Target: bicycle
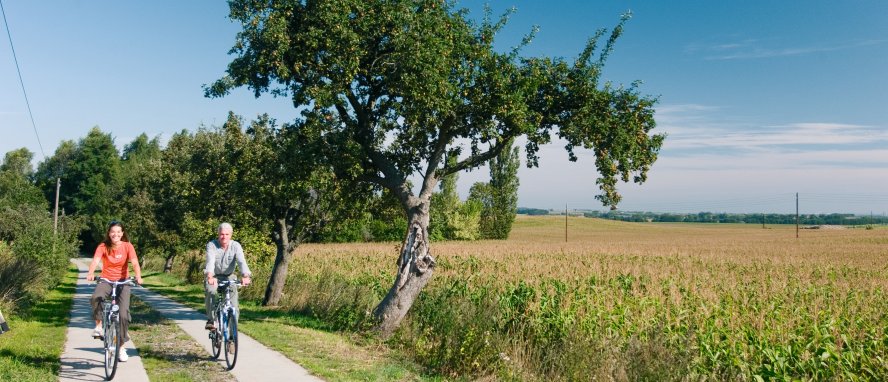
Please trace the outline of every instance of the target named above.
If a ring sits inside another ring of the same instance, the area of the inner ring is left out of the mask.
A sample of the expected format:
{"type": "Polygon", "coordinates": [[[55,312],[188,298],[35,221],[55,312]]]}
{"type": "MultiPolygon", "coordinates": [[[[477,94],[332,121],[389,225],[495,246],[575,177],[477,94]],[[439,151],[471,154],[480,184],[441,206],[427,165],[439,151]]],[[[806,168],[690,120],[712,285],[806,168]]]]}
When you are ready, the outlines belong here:
{"type": "Polygon", "coordinates": [[[132,286],[137,285],[132,278],[122,281],[112,281],[105,278],[98,279],[112,285],[110,301],[105,299],[102,303],[103,315],[102,327],[103,331],[101,337],[95,337],[103,340],[104,356],[104,367],[106,380],[112,380],[116,372],[119,359],[118,355],[125,339],[119,337],[122,330],[117,295],[120,288],[126,285],[132,286]]]}
{"type": "Polygon", "coordinates": [[[227,370],[232,370],[236,363],[238,351],[237,312],[231,301],[231,285],[240,286],[244,284],[235,280],[218,280],[218,285],[217,294],[220,295],[224,294],[224,297],[218,297],[214,307],[214,329],[210,330],[209,334],[212,350],[212,359],[217,360],[224,346],[227,370]]]}

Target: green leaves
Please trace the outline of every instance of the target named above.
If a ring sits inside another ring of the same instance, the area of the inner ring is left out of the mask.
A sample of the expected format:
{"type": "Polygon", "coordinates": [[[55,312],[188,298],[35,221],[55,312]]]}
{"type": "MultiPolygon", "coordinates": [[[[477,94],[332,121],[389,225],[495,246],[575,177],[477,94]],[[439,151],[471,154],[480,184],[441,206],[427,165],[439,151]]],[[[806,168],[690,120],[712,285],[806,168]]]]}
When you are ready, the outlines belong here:
{"type": "Polygon", "coordinates": [[[636,84],[626,88],[598,84],[602,68],[630,15],[624,15],[600,50],[597,43],[608,31],[599,29],[572,65],[562,59],[519,57],[519,48],[531,42],[532,31],[517,49],[505,54],[493,50],[493,37],[506,23],[511,10],[494,22],[489,13],[479,24],[465,18],[467,11],[456,9],[452,3],[431,0],[303,2],[297,0],[264,2],[231,0],[231,18],[243,25],[231,53],[236,54],[224,76],[206,89],[207,96],[221,96],[234,87],[245,86],[260,94],[290,95],[297,109],[303,109],[302,123],[319,129],[325,146],[339,148],[337,155],[325,157],[339,174],[377,183],[394,191],[402,188],[410,174],[421,174],[428,194],[441,176],[482,165],[502,151],[507,141],[526,135],[528,166],[536,166],[538,147],[551,141],[551,132],[567,141],[566,152],[575,161],[575,147],[594,150],[602,203],[615,206],[621,198],[616,190],[617,180],[643,182],[663,141],[663,135],[652,135],[654,98],[639,95],[636,84]],[[443,168],[443,159],[446,152],[462,153],[457,164],[443,168]]]}

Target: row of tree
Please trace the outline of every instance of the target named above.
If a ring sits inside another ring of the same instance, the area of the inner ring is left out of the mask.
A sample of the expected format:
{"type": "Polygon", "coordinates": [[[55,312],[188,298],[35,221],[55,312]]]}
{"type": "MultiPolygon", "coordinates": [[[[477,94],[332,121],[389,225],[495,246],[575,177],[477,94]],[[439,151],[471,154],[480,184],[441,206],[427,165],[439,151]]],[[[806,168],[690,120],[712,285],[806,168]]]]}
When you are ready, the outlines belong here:
{"type": "MultiPolygon", "coordinates": [[[[176,256],[187,250],[202,247],[216,222],[223,219],[239,226],[239,237],[248,242],[272,242],[277,248],[276,272],[285,275],[290,252],[302,242],[399,240],[406,222],[405,215],[389,191],[366,187],[355,188],[336,181],[336,176],[327,168],[312,162],[315,155],[298,142],[295,129],[276,126],[274,121],[263,115],[246,127],[242,118],[231,112],[224,125],[218,128],[200,128],[194,133],[184,131],[174,135],[166,147],[142,134],[118,152],[112,136],[95,127],[81,140],[62,142],[53,156],[40,163],[37,172],[28,171],[20,162],[34,155],[23,148],[7,154],[10,167],[17,167],[20,181],[34,183],[33,193],[17,193],[22,197],[28,196],[44,209],[56,195],[56,180],[60,180],[59,207],[63,215],[81,217],[86,225],[79,235],[86,253],[102,239],[108,221],[118,219],[127,223],[127,229],[137,248],[145,249],[143,258],[160,255],[165,257],[165,270],[169,271],[176,256]]],[[[435,194],[437,219],[431,225],[432,239],[440,240],[506,239],[511,228],[517,201],[517,152],[516,148],[494,159],[491,165],[491,183],[476,183],[469,199],[462,202],[456,192],[457,174],[445,176],[441,192],[435,194]]],[[[274,284],[266,297],[266,303],[275,304],[280,292],[274,284]]]]}
{"type": "Polygon", "coordinates": [[[606,211],[608,212],[593,211],[584,213],[584,216],[616,220],[636,222],[678,222],[701,223],[737,223],[760,224],[793,224],[797,223],[805,225],[853,225],[888,224],[888,216],[863,216],[851,214],[841,214],[837,213],[829,214],[787,214],[763,213],[759,214],[739,213],[722,213],[704,212],[684,214],[676,213],[628,212],[606,211]]]}

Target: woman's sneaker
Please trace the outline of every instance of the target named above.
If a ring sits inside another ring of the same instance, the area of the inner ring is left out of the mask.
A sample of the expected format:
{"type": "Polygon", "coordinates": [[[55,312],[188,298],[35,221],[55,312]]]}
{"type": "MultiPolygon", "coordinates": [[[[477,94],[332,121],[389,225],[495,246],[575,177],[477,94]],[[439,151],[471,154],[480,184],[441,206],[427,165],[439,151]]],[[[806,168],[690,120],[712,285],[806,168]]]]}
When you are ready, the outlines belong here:
{"type": "Polygon", "coordinates": [[[102,327],[100,326],[96,326],[94,329],[92,336],[95,338],[100,338],[103,336],[102,327]]]}
{"type": "Polygon", "coordinates": [[[121,362],[125,362],[128,360],[128,356],[126,350],[127,349],[121,348],[118,356],[118,360],[121,362]]]}

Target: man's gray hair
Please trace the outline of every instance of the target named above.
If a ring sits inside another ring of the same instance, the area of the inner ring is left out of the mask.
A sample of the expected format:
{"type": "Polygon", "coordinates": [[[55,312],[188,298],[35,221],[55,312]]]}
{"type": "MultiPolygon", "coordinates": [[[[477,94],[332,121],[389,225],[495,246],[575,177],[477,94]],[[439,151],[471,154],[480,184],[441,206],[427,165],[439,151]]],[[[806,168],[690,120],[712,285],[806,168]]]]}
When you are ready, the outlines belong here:
{"type": "Polygon", "coordinates": [[[219,224],[217,232],[220,232],[224,230],[229,230],[233,231],[233,227],[230,223],[224,222],[220,224],[219,224]]]}

